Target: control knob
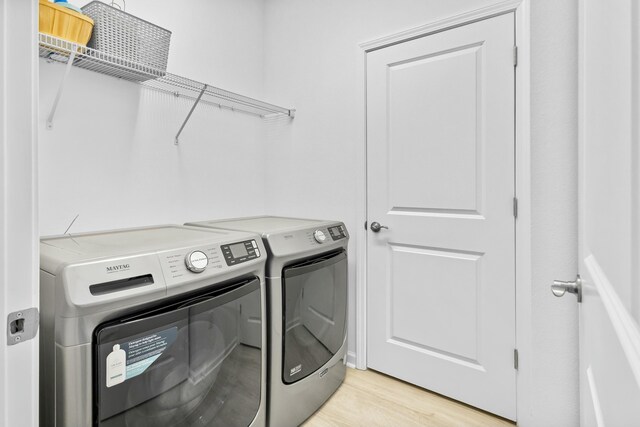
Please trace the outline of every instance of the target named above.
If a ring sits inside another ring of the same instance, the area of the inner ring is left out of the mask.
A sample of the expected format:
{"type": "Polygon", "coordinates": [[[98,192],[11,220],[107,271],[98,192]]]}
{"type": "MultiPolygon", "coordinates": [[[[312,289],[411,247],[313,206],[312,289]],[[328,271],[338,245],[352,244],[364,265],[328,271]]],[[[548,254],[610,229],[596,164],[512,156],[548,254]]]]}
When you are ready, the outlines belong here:
{"type": "Polygon", "coordinates": [[[326,237],[325,233],[321,230],[316,230],[313,235],[314,239],[319,243],[323,243],[326,239],[326,237]]]}
{"type": "Polygon", "coordinates": [[[206,254],[199,250],[194,251],[186,255],[185,262],[187,269],[195,273],[199,273],[203,272],[206,268],[208,264],[209,260],[206,254]]]}

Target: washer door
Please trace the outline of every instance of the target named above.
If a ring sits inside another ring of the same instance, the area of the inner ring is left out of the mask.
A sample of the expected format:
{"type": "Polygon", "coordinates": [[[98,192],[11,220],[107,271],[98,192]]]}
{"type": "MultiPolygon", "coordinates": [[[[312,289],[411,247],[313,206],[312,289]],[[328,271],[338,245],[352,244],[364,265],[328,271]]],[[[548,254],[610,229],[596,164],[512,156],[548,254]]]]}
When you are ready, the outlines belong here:
{"type": "Polygon", "coordinates": [[[284,268],[283,273],[283,310],[284,314],[283,337],[283,369],[282,380],[286,385],[300,380],[315,372],[336,354],[344,342],[346,333],[347,289],[347,256],[345,251],[331,253],[284,268]]]}
{"type": "Polygon", "coordinates": [[[94,332],[94,426],[248,426],[256,416],[260,403],[261,393],[262,345],[242,325],[243,305],[258,315],[257,320],[262,319],[260,282],[257,277],[149,311],[100,326],[94,332]]]}

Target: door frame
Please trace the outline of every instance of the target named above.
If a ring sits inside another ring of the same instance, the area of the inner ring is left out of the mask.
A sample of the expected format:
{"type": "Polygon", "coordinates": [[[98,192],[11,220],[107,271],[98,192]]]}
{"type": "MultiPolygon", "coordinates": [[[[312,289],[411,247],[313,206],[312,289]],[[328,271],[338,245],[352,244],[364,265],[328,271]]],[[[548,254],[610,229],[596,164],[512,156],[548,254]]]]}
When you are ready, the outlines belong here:
{"type": "Polygon", "coordinates": [[[8,314],[30,308],[39,306],[39,259],[37,147],[38,141],[38,47],[37,40],[38,18],[38,4],[35,0],[23,1],[0,0],[0,153],[0,259],[0,320],[3,332],[0,345],[0,425],[38,426],[39,416],[39,337],[8,346],[6,336],[8,314]]]}
{"type": "Polygon", "coordinates": [[[359,135],[361,145],[358,150],[357,174],[358,178],[356,250],[357,267],[356,276],[356,353],[348,355],[348,361],[359,369],[367,369],[367,242],[368,234],[364,227],[367,217],[367,104],[366,89],[367,53],[386,47],[504,14],[513,13],[515,17],[515,39],[517,47],[517,59],[515,91],[515,141],[516,147],[515,170],[515,189],[518,202],[517,218],[515,222],[515,238],[516,273],[515,277],[516,297],[515,305],[516,315],[516,335],[515,340],[519,358],[516,380],[516,407],[518,420],[523,421],[531,411],[533,382],[532,367],[533,354],[531,341],[532,329],[531,306],[532,302],[531,259],[531,185],[530,96],[530,0],[508,0],[490,6],[467,12],[362,43],[357,47],[361,72],[358,77],[359,118],[361,125],[359,135]]]}

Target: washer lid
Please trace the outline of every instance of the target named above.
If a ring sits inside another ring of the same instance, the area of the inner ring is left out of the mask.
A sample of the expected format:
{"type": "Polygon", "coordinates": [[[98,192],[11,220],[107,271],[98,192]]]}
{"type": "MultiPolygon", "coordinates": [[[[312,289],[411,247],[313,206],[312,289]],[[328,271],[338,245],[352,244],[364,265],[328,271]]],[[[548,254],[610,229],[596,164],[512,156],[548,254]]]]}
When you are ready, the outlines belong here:
{"type": "Polygon", "coordinates": [[[115,255],[122,255],[145,252],[152,252],[173,247],[179,247],[195,245],[202,243],[211,243],[228,239],[232,232],[221,230],[201,230],[179,226],[168,225],[157,227],[79,234],[50,237],[41,239],[42,244],[75,254],[82,258],[91,258],[115,255]]]}

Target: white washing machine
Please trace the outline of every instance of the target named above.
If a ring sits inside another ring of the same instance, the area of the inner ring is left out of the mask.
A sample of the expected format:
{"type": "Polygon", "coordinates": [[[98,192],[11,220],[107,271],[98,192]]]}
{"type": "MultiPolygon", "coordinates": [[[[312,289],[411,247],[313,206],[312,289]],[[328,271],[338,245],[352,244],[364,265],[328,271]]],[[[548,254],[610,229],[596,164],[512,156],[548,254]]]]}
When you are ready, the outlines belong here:
{"type": "Polygon", "coordinates": [[[340,222],[266,216],[202,222],[189,224],[194,226],[260,233],[268,252],[267,271],[267,307],[269,323],[268,425],[275,427],[297,426],[315,412],[335,391],[343,381],[345,373],[347,318],[347,253],[348,235],[345,225],[340,222]]]}
{"type": "Polygon", "coordinates": [[[180,226],[156,227],[43,238],[41,242],[41,285],[40,377],[41,427],[130,426],[264,426],[266,422],[266,337],[264,277],[266,252],[259,236],[253,233],[198,229],[180,226]]]}

